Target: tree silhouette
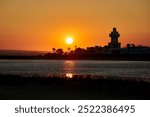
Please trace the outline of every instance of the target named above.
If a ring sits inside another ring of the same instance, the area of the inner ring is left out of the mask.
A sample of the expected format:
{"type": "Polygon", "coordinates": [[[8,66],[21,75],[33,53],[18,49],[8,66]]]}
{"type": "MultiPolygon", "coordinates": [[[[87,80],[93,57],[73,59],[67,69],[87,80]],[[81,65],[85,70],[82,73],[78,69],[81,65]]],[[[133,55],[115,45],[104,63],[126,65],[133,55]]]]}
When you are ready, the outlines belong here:
{"type": "Polygon", "coordinates": [[[54,48],[52,48],[53,53],[55,53],[56,49],[54,48]]]}
{"type": "Polygon", "coordinates": [[[68,49],[67,47],[69,54],[71,50],[71,49],[69,46],[68,49]]]}
{"type": "Polygon", "coordinates": [[[57,49],[56,52],[57,54],[61,55],[65,52],[62,51],[64,50],[60,48],[61,49],[57,49]]]}

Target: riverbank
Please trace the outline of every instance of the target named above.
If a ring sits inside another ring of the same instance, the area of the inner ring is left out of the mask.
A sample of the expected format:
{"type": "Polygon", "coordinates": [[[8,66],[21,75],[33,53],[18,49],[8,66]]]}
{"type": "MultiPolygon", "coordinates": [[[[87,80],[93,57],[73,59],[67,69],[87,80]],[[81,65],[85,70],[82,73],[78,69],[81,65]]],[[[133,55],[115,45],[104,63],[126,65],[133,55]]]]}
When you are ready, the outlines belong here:
{"type": "Polygon", "coordinates": [[[150,82],[144,79],[122,78],[109,77],[105,78],[101,76],[90,76],[76,75],[71,78],[70,78],[63,76],[41,76],[43,77],[37,76],[32,76],[28,77],[17,75],[2,75],[1,73],[0,78],[0,99],[23,100],[33,100],[31,99],[38,100],[49,100],[54,99],[52,100],[59,99],[63,100],[68,99],[68,100],[73,99],[81,99],[79,100],[86,99],[84,100],[90,99],[88,100],[95,99],[105,99],[105,100],[109,99],[113,100],[118,99],[116,100],[125,99],[131,99],[129,100],[136,99],[142,100],[145,99],[150,99],[150,82]]]}
{"type": "Polygon", "coordinates": [[[150,55],[144,55],[136,54],[138,55],[134,54],[128,55],[129,54],[125,55],[122,55],[118,54],[120,55],[112,54],[108,54],[104,55],[79,55],[81,56],[73,55],[51,55],[47,56],[49,55],[43,56],[44,55],[34,56],[18,56],[20,55],[16,56],[0,56],[0,59],[18,60],[23,60],[21,59],[26,60],[114,60],[129,61],[150,61],[150,55]]]}

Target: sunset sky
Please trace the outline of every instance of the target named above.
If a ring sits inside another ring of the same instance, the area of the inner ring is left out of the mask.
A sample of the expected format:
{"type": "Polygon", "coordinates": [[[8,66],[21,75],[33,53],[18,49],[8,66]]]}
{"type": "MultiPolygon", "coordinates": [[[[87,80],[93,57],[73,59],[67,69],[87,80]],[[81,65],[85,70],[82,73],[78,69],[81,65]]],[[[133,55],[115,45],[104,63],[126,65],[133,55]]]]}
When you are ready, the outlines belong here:
{"type": "Polygon", "coordinates": [[[110,42],[109,34],[114,26],[115,26],[121,35],[119,39],[123,47],[128,43],[140,44],[150,46],[150,0],[0,0],[0,49],[26,50],[41,50],[45,51],[50,50],[53,48],[63,48],[64,50],[71,46],[72,50],[76,44],[79,47],[83,47],[99,45],[103,46],[108,44],[109,40],[110,42]],[[71,45],[67,45],[64,40],[68,37],[73,37],[74,41],[71,45]]]}

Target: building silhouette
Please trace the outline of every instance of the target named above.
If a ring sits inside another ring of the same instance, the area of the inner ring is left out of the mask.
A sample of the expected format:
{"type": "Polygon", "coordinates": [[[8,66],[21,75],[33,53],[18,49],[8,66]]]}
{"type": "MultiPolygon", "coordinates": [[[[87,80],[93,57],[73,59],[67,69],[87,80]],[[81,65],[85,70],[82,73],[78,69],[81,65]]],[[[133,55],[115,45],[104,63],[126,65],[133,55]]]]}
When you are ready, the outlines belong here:
{"type": "Polygon", "coordinates": [[[110,38],[111,36],[111,41],[112,42],[108,43],[108,47],[111,49],[120,49],[121,47],[121,43],[118,42],[118,37],[119,39],[120,35],[115,27],[114,26],[113,30],[109,35],[110,38]]]}

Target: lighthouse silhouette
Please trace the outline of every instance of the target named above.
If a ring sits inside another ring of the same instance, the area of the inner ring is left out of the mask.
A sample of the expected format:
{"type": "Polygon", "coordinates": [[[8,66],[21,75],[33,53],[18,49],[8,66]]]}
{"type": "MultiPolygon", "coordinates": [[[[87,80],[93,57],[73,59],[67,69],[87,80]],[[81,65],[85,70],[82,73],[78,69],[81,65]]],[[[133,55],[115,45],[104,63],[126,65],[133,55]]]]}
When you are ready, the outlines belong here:
{"type": "Polygon", "coordinates": [[[108,47],[112,49],[120,49],[121,47],[121,43],[118,42],[118,37],[119,39],[120,35],[115,27],[114,26],[113,30],[109,35],[110,38],[111,36],[111,41],[112,42],[108,43],[108,47]]]}

